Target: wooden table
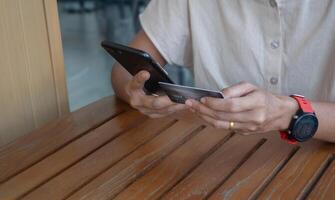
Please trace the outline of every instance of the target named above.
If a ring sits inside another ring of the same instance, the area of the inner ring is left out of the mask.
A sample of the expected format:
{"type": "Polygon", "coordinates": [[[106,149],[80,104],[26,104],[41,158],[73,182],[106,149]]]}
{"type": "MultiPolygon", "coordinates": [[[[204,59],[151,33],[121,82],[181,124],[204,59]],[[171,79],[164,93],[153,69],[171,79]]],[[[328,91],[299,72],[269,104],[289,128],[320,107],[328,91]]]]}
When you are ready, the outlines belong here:
{"type": "Polygon", "coordinates": [[[280,140],[278,135],[273,133],[251,136],[242,136],[204,126],[200,120],[187,114],[161,119],[150,119],[129,108],[128,106],[112,97],[108,97],[49,124],[42,128],[0,149],[0,199],[30,199],[34,200],[71,199],[176,199],[245,199],[249,198],[270,199],[335,199],[335,164],[334,159],[335,145],[314,141],[299,145],[289,145],[280,140]]]}

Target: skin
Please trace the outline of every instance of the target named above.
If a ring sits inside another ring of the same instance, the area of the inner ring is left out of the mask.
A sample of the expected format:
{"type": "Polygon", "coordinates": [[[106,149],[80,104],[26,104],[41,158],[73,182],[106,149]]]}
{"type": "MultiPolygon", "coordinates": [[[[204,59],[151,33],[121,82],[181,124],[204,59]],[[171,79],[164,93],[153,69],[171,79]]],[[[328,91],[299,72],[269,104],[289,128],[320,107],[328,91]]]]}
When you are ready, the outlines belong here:
{"type": "MultiPolygon", "coordinates": [[[[142,113],[152,118],[158,118],[166,116],[179,111],[187,109],[187,106],[182,104],[177,104],[173,102],[166,96],[158,96],[160,97],[146,95],[143,90],[145,81],[150,78],[150,74],[146,71],[142,71],[133,77],[118,63],[113,66],[112,75],[112,82],[113,88],[117,96],[130,104],[134,108],[138,110],[142,113]]],[[[145,33],[141,30],[135,37],[129,46],[146,51],[162,66],[166,66],[166,62],[162,56],[154,45],[145,33]]]]}
{"type": "MultiPolygon", "coordinates": [[[[206,122],[216,128],[225,129],[229,129],[229,122],[234,122],[234,131],[246,135],[261,133],[265,133],[271,131],[286,130],[292,118],[299,108],[298,104],[293,98],[286,96],[276,95],[261,89],[249,83],[243,82],[224,89],[223,92],[225,99],[217,99],[208,97],[201,99],[201,102],[193,100],[187,100],[186,105],[173,103],[167,96],[160,96],[158,97],[146,95],[143,90],[145,81],[149,79],[150,75],[147,71],[142,71],[133,77],[119,64],[114,64],[112,72],[112,80],[113,88],[117,96],[127,102],[134,108],[138,110],[142,113],[152,118],[157,118],[167,116],[182,110],[189,109],[200,116],[206,122]]],[[[314,138],[330,142],[335,142],[335,124],[333,119],[335,119],[335,103],[327,102],[311,102],[319,121],[319,128],[314,138]]],[[[144,32],[141,30],[130,44],[131,47],[137,48],[147,52],[159,63],[164,66],[166,62],[155,46],[144,32]]]]}

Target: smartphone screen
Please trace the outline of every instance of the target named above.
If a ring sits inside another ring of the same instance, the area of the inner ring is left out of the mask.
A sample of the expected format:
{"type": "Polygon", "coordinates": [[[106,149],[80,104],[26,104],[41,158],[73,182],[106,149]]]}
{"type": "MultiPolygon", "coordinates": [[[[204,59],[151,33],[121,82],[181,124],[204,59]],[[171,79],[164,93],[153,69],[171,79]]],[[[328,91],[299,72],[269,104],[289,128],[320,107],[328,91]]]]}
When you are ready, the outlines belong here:
{"type": "Polygon", "coordinates": [[[145,84],[145,88],[148,93],[155,94],[161,91],[161,89],[158,82],[174,83],[169,77],[166,71],[153,59],[152,59],[150,55],[144,51],[129,47],[115,43],[107,41],[103,41],[101,45],[109,54],[127,70],[133,76],[144,69],[150,73],[150,78],[145,84]]]}

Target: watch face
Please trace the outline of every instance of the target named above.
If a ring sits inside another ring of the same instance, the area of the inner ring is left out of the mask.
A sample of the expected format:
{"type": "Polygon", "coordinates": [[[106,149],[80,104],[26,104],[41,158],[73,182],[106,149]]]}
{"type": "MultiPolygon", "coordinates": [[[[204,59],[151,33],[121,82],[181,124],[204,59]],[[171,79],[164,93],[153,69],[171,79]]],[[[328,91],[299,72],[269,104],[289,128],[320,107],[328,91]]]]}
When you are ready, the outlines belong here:
{"type": "Polygon", "coordinates": [[[318,126],[318,121],[315,115],[311,113],[309,113],[304,115],[303,115],[297,119],[297,120],[292,131],[292,134],[295,139],[300,142],[303,142],[313,137],[317,130],[318,126]]]}

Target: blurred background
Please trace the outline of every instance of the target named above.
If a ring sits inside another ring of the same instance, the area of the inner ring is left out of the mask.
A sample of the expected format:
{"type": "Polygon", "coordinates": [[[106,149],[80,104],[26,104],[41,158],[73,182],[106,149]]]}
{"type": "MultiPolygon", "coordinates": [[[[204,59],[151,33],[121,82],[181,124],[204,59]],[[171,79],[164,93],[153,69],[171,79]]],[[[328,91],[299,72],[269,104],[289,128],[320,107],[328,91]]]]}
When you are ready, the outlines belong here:
{"type": "MultiPolygon", "coordinates": [[[[110,76],[112,66],[115,61],[101,48],[100,44],[102,40],[109,40],[123,44],[128,44],[135,34],[141,28],[138,16],[143,11],[150,0],[58,0],[58,5],[61,27],[62,38],[64,53],[65,65],[70,106],[71,111],[76,110],[92,102],[113,94],[110,76]]],[[[192,74],[188,69],[177,66],[165,66],[171,78],[179,84],[193,86],[193,81],[192,74]]]]}

